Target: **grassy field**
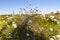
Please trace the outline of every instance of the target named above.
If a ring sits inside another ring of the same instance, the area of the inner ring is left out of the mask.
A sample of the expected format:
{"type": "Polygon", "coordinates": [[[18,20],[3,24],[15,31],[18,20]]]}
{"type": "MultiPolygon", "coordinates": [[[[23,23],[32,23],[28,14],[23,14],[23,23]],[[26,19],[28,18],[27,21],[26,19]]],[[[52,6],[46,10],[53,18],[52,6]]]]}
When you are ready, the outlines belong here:
{"type": "Polygon", "coordinates": [[[1,15],[0,18],[0,40],[60,40],[60,23],[59,24],[55,23],[57,22],[51,21],[49,17],[52,15],[53,17],[54,15],[56,19],[60,22],[60,18],[60,14],[48,14],[50,15],[46,14],[45,17],[41,14],[30,14],[32,15],[27,14],[23,14],[19,15],[21,14],[17,14],[15,15],[1,15]]]}

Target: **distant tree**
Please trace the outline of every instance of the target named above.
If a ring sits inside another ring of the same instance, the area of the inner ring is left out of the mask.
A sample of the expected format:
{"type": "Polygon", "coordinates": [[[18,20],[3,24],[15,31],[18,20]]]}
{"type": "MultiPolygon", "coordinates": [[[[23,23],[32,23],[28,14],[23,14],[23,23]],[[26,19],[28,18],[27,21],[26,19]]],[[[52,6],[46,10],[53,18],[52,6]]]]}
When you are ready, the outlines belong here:
{"type": "Polygon", "coordinates": [[[15,13],[13,10],[13,15],[15,13]]]}
{"type": "Polygon", "coordinates": [[[54,13],[55,12],[51,12],[52,16],[54,13]]]}
{"type": "Polygon", "coordinates": [[[59,13],[59,11],[55,12],[58,13],[59,13]]]}
{"type": "Polygon", "coordinates": [[[59,11],[58,11],[54,14],[59,15],[60,13],[59,11]]]}
{"type": "Polygon", "coordinates": [[[13,12],[12,10],[12,17],[15,13],[14,10],[13,12]]]}

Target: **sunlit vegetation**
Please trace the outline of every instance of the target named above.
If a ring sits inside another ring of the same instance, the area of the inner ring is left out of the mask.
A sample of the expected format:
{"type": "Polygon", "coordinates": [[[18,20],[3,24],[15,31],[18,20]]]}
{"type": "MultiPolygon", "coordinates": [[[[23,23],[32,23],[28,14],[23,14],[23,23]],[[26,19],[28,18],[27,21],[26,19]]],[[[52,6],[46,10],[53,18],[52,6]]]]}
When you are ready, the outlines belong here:
{"type": "MultiPolygon", "coordinates": [[[[36,13],[34,14],[23,14],[9,15],[1,15],[0,18],[0,40],[60,40],[60,13],[47,14],[43,15],[42,14],[38,14],[38,10],[34,9],[36,10],[30,13],[36,13]]],[[[25,9],[24,8],[24,10],[25,10],[25,9]]]]}

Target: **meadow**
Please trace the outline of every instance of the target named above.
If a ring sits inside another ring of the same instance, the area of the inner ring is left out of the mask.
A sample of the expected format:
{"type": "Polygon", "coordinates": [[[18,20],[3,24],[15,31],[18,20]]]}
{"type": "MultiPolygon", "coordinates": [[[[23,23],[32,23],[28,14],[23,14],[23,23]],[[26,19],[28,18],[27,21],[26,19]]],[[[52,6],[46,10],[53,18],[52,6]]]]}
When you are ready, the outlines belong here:
{"type": "Polygon", "coordinates": [[[0,15],[0,40],[60,40],[60,13],[52,13],[54,14],[50,13],[52,14],[44,14],[46,15],[38,14],[23,14],[9,15],[0,15]]]}

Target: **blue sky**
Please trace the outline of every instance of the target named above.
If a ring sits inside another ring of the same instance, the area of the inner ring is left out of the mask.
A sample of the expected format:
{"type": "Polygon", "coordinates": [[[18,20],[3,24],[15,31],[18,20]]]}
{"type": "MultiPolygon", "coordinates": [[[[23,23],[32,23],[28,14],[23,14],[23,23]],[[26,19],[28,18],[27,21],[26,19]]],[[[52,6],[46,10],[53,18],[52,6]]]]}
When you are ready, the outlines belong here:
{"type": "Polygon", "coordinates": [[[47,13],[52,11],[56,11],[60,10],[60,0],[0,0],[0,14],[12,13],[13,9],[16,13],[17,12],[19,11],[19,8],[24,8],[28,7],[28,9],[31,8],[36,8],[36,5],[40,11],[41,10],[43,13],[47,13]],[[28,5],[31,4],[31,6],[28,5]]]}

